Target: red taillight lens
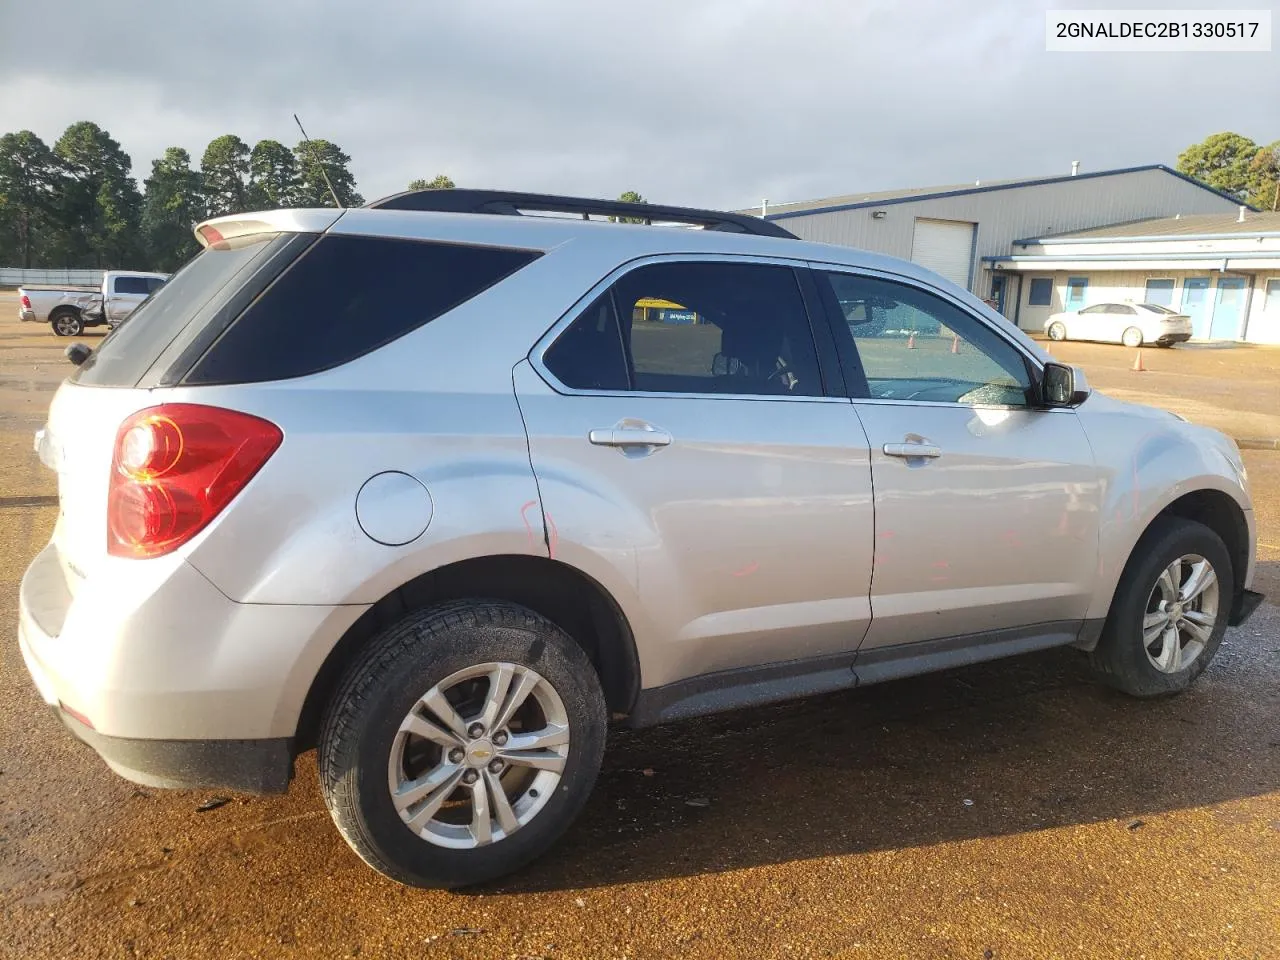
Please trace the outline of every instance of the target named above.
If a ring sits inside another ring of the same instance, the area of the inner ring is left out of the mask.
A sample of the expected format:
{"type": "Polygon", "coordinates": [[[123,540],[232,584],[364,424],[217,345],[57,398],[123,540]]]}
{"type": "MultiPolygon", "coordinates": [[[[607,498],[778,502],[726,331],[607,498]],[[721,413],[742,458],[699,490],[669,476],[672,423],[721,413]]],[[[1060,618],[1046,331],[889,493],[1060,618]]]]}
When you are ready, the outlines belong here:
{"type": "Polygon", "coordinates": [[[194,404],[167,404],[141,411],[126,419],[117,432],[108,502],[108,552],[114,556],[138,558],[161,556],[186,542],[213,520],[269,459],[282,442],[283,434],[274,423],[240,412],[194,404]]]}
{"type": "Polygon", "coordinates": [[[27,309],[31,309],[31,302],[29,296],[24,294],[21,298],[21,303],[23,307],[27,309]]]}

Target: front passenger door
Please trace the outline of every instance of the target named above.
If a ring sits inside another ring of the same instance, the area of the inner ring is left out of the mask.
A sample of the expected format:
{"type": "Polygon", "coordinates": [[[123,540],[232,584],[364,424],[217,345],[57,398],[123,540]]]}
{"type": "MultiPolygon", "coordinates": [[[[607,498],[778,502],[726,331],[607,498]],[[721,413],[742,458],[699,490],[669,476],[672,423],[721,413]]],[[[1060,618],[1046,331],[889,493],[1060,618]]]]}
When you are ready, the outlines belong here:
{"type": "Polygon", "coordinates": [[[1079,628],[1090,600],[1098,550],[1100,488],[1091,450],[1075,411],[1032,408],[1027,356],[996,329],[942,292],[918,282],[890,275],[826,270],[820,274],[855,406],[869,438],[875,506],[876,545],[871,593],[872,622],[862,650],[975,634],[991,635],[1039,624],[1060,632],[1079,628]],[[918,330],[913,340],[903,341],[901,329],[918,330]]]}

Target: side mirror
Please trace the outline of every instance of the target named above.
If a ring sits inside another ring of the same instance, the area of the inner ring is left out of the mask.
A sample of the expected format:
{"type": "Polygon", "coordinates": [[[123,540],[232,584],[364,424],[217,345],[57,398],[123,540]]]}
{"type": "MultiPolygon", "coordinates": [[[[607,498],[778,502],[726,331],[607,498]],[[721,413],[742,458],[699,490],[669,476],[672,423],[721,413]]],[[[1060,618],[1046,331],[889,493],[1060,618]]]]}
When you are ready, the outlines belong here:
{"type": "Polygon", "coordinates": [[[92,349],[84,343],[73,343],[65,349],[64,354],[69,361],[74,365],[79,366],[83,364],[92,353],[92,349]]]}
{"type": "Polygon", "coordinates": [[[1089,389],[1083,373],[1071,366],[1050,361],[1044,365],[1041,381],[1041,401],[1044,407],[1073,407],[1083,403],[1089,394],[1089,389]]]}

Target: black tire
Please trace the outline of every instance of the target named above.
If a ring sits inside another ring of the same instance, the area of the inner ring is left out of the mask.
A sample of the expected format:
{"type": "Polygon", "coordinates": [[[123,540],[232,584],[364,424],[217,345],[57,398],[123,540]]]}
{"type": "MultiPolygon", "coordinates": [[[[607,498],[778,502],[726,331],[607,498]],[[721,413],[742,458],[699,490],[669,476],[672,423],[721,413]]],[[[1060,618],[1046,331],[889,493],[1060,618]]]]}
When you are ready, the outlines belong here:
{"type": "Polygon", "coordinates": [[[1047,333],[1048,337],[1054,341],[1065,341],[1067,338],[1067,331],[1065,325],[1060,322],[1055,322],[1049,325],[1047,333]]]}
{"type": "Polygon", "coordinates": [[[83,319],[76,311],[66,310],[53,312],[50,317],[51,327],[56,336],[65,337],[79,336],[83,333],[85,326],[83,319]]]}
{"type": "Polygon", "coordinates": [[[1215,654],[1225,633],[1234,591],[1234,571],[1229,552],[1218,534],[1204,524],[1179,518],[1165,518],[1156,521],[1139,540],[1119,582],[1099,643],[1091,655],[1091,665],[1100,679],[1115,688],[1136,697],[1165,696],[1183,691],[1200,675],[1215,654]],[[1216,621],[1202,652],[1186,667],[1175,673],[1161,672],[1149,659],[1142,640],[1142,624],[1148,601],[1161,573],[1180,557],[1188,554],[1196,554],[1208,560],[1217,576],[1219,597],[1216,621]]]}
{"type": "Polygon", "coordinates": [[[452,888],[480,883],[513,872],[546,852],[578,816],[594,786],[603,755],[607,725],[607,709],[595,670],[582,649],[553,623],[525,608],[505,602],[461,601],[410,614],[377,636],[347,672],[327,711],[318,746],[320,781],[326,804],[342,836],[367,864],[393,880],[410,886],[452,888]],[[528,823],[501,840],[470,849],[449,849],[420,838],[408,828],[393,806],[388,785],[388,765],[398,726],[418,699],[454,672],[491,661],[508,662],[536,670],[555,690],[565,706],[571,732],[568,756],[554,796],[528,823]]]}
{"type": "Polygon", "coordinates": [[[1167,342],[1157,341],[1157,347],[1168,349],[1174,346],[1174,342],[1167,342]]]}

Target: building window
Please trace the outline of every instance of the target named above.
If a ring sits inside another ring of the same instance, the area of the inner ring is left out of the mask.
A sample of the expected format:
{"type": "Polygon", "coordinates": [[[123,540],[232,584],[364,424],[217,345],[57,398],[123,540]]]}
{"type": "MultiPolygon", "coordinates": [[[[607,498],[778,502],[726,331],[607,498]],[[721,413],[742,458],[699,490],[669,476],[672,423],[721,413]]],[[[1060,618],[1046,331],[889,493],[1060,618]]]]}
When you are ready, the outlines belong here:
{"type": "Polygon", "coordinates": [[[1171,279],[1150,279],[1146,281],[1145,302],[1170,307],[1172,306],[1175,281],[1171,279]]]}
{"type": "Polygon", "coordinates": [[[1263,310],[1267,312],[1275,312],[1280,313],[1280,278],[1272,278],[1267,281],[1263,310]]]}
{"type": "Polygon", "coordinates": [[[1080,277],[1073,277],[1068,280],[1065,305],[1066,310],[1078,309],[1084,304],[1088,283],[1088,278],[1080,277]]]}
{"type": "Polygon", "coordinates": [[[1031,280],[1028,304],[1032,306],[1049,306],[1052,302],[1053,282],[1051,278],[1035,278],[1031,280]]]}

